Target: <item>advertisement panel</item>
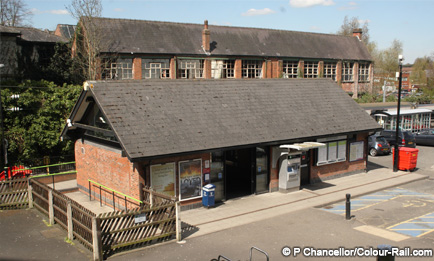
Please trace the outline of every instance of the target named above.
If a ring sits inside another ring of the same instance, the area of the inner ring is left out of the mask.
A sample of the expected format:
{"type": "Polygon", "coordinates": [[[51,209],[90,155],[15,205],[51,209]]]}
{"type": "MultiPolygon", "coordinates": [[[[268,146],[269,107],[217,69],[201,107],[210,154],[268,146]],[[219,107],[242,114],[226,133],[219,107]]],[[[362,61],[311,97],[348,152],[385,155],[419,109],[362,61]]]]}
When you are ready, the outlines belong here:
{"type": "Polygon", "coordinates": [[[150,169],[151,171],[151,186],[155,191],[164,193],[171,196],[175,196],[175,163],[174,162],[170,163],[154,165],[151,165],[150,169]]]}
{"type": "Polygon", "coordinates": [[[202,161],[203,160],[199,159],[194,160],[179,162],[180,200],[192,199],[193,198],[201,197],[202,179],[202,161]]]}

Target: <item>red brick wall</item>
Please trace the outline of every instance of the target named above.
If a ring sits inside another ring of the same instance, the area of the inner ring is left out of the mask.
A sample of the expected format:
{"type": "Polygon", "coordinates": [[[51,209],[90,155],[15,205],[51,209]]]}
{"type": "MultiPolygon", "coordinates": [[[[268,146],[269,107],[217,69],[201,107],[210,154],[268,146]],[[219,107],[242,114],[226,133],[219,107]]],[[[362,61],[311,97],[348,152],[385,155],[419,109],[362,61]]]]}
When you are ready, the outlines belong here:
{"type": "Polygon", "coordinates": [[[142,79],[142,63],[141,58],[133,58],[133,79],[142,79]]]}
{"type": "Polygon", "coordinates": [[[242,60],[240,59],[236,59],[235,61],[234,68],[235,66],[234,71],[236,72],[234,72],[236,80],[237,79],[241,79],[242,77],[242,60]]]}
{"type": "Polygon", "coordinates": [[[137,165],[130,162],[127,157],[122,157],[120,153],[106,149],[92,142],[77,140],[75,144],[75,151],[77,175],[77,183],[82,191],[83,190],[80,186],[87,188],[89,187],[88,178],[107,187],[130,196],[137,199],[140,199],[139,185],[140,175],[137,165]]]}

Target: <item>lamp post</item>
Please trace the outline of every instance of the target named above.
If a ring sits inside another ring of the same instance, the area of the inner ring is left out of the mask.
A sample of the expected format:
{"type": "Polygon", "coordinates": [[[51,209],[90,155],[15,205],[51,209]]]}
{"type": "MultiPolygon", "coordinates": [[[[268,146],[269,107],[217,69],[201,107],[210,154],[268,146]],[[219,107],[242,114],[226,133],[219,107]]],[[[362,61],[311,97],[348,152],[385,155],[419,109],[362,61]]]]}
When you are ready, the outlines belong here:
{"type": "Polygon", "coordinates": [[[398,145],[399,137],[400,115],[400,108],[401,96],[402,76],[402,66],[403,56],[399,54],[399,71],[397,74],[399,80],[398,91],[398,99],[397,110],[396,129],[396,137],[394,150],[394,161],[393,172],[397,172],[398,170],[399,149],[399,143],[398,145]]]}

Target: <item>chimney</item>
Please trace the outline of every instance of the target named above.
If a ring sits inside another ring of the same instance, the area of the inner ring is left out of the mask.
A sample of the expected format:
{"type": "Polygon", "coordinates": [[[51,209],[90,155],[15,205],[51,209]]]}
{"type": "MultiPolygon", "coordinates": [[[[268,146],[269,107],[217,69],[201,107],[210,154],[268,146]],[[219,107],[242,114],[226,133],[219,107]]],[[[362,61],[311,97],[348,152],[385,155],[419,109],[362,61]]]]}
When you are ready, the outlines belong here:
{"type": "Polygon", "coordinates": [[[353,29],[353,36],[356,37],[361,41],[362,37],[361,39],[362,35],[362,29],[360,28],[357,28],[353,29]]]}
{"type": "Polygon", "coordinates": [[[202,46],[205,52],[209,52],[210,50],[210,32],[208,28],[208,20],[205,20],[204,23],[204,28],[202,32],[202,46]]]}

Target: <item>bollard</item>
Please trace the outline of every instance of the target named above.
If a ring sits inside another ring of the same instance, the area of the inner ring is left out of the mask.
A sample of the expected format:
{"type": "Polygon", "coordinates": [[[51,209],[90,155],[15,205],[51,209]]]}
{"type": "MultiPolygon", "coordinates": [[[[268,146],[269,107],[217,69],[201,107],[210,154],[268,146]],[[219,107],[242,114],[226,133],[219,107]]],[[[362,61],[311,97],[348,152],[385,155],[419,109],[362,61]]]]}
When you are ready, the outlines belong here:
{"type": "Polygon", "coordinates": [[[378,250],[384,252],[377,256],[377,261],[394,261],[395,259],[391,252],[392,250],[392,246],[383,244],[385,245],[378,245],[378,250]]]}
{"type": "Polygon", "coordinates": [[[346,194],[346,220],[350,220],[351,218],[351,201],[350,203],[351,194],[346,194]]]}

